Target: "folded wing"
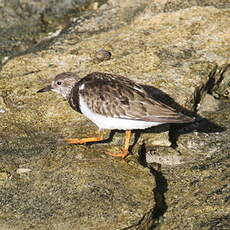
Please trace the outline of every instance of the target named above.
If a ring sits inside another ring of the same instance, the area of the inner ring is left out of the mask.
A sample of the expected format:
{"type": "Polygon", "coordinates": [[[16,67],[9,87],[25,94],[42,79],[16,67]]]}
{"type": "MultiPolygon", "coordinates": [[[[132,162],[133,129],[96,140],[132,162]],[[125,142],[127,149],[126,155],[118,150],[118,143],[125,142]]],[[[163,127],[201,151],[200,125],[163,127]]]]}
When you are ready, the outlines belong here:
{"type": "Polygon", "coordinates": [[[175,111],[175,110],[164,104],[151,98],[148,94],[143,87],[128,79],[118,75],[114,75],[102,73],[92,73],[84,78],[81,84],[85,84],[82,88],[79,93],[83,95],[87,104],[92,111],[101,115],[117,118],[137,120],[153,122],[172,123],[179,123],[192,122],[193,119],[175,111]]]}

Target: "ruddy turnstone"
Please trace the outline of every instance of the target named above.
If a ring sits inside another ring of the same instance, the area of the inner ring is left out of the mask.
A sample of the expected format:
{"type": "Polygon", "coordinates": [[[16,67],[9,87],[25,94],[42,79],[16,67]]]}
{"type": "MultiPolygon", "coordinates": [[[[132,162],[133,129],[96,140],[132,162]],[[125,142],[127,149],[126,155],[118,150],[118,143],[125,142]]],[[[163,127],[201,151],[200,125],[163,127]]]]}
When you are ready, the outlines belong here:
{"type": "Polygon", "coordinates": [[[91,73],[81,79],[77,77],[74,73],[69,72],[65,72],[57,75],[50,85],[38,91],[38,93],[52,91],[59,93],[66,99],[67,99],[71,107],[78,112],[83,114],[94,123],[98,126],[100,133],[99,137],[81,138],[83,139],[73,138],[64,139],[65,142],[72,144],[81,144],[89,142],[95,142],[103,140],[103,129],[116,130],[125,130],[125,139],[124,148],[118,153],[107,153],[110,155],[123,158],[128,155],[128,151],[131,134],[131,130],[138,129],[144,129],[166,123],[188,123],[193,121],[193,119],[183,114],[177,112],[172,108],[160,102],[153,99],[142,86],[127,78],[119,75],[97,72],[91,73]]]}

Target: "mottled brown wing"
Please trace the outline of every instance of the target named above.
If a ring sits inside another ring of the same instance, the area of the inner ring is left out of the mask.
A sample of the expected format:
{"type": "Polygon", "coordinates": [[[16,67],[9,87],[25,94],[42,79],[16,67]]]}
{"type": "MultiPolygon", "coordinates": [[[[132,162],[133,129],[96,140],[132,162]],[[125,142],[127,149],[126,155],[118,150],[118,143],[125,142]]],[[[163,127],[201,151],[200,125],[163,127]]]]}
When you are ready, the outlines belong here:
{"type": "Polygon", "coordinates": [[[88,75],[83,79],[81,84],[84,84],[84,88],[80,92],[84,97],[85,101],[91,110],[96,113],[106,116],[117,118],[138,120],[154,122],[171,123],[191,122],[192,119],[182,114],[178,113],[174,110],[166,105],[152,99],[142,87],[134,82],[122,76],[103,73],[93,73],[88,75]]]}

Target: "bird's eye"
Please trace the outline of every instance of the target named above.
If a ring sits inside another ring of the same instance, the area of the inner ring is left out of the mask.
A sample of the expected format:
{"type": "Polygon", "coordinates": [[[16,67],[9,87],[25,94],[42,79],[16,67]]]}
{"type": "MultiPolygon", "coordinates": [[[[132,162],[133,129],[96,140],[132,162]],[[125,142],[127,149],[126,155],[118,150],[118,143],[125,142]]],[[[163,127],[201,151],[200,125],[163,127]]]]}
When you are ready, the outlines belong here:
{"type": "Polygon", "coordinates": [[[58,81],[57,84],[60,85],[62,84],[61,81],[58,81]]]}

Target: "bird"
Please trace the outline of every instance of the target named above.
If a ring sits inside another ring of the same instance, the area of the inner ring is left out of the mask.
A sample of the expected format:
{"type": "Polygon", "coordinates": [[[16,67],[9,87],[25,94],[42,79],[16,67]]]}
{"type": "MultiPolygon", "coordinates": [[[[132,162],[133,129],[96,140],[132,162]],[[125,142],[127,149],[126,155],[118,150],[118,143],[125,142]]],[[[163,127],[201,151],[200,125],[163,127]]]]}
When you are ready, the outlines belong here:
{"type": "Polygon", "coordinates": [[[81,78],[72,72],[64,72],[57,75],[54,79],[51,84],[37,91],[37,93],[41,93],[51,91],[58,93],[63,96],[74,110],[84,115],[95,124],[99,129],[99,135],[95,137],[77,138],[64,138],[64,141],[70,144],[82,144],[90,142],[96,142],[104,140],[103,133],[103,129],[114,130],[125,130],[125,139],[123,148],[118,153],[108,152],[110,156],[125,158],[129,153],[129,145],[131,137],[131,131],[138,129],[145,129],[167,123],[189,123],[194,121],[194,119],[176,111],[176,110],[165,104],[151,97],[142,85],[135,82],[126,77],[116,74],[100,72],[93,72],[81,78]]]}

